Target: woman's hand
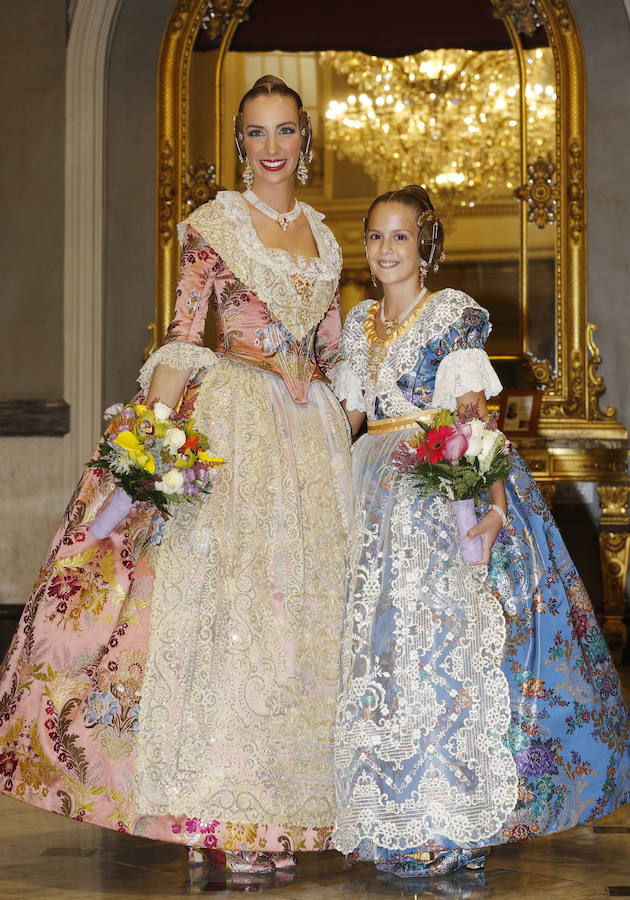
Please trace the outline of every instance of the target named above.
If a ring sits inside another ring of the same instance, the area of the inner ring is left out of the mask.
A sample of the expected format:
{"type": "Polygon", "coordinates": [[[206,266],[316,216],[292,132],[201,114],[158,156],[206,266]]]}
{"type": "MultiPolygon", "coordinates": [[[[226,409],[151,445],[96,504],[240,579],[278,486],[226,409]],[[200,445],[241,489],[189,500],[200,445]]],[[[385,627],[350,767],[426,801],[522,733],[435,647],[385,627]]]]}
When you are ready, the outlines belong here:
{"type": "Polygon", "coordinates": [[[465,540],[470,540],[479,535],[482,539],[483,552],[481,560],[475,563],[470,563],[473,565],[485,565],[489,564],[491,551],[503,526],[502,520],[498,513],[494,510],[490,509],[474,528],[470,529],[465,536],[465,540]]]}

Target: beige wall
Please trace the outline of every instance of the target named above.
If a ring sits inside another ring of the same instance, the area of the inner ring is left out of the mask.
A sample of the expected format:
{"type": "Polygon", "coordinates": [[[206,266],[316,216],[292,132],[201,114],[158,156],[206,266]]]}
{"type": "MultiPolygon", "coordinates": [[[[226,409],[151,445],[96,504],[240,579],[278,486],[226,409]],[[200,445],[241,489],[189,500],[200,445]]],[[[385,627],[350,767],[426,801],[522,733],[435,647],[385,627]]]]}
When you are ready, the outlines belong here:
{"type": "Polygon", "coordinates": [[[135,381],[149,337],[146,324],[154,319],[155,287],[155,171],[156,75],[162,33],[173,4],[172,0],[124,0],[113,35],[110,58],[107,113],[106,283],[105,291],[104,406],[130,398],[137,388],[135,381]]]}
{"type": "Polygon", "coordinates": [[[0,2],[0,119],[3,136],[0,166],[0,195],[2,202],[0,221],[0,304],[2,312],[0,335],[0,399],[60,399],[63,393],[63,351],[62,342],[64,198],[64,126],[66,9],[64,0],[29,0],[25,3],[0,2]]]}

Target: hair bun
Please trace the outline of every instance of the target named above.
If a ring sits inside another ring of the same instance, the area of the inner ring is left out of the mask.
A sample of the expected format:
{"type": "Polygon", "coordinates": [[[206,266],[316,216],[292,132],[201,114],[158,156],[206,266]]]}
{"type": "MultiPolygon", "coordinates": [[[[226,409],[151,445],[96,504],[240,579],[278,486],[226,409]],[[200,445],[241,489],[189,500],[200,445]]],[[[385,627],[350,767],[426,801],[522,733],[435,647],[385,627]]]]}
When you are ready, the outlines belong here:
{"type": "Polygon", "coordinates": [[[404,186],[401,190],[409,193],[415,196],[428,206],[428,211],[434,210],[434,206],[426,189],[420,185],[412,184],[404,186]]]}
{"type": "Polygon", "coordinates": [[[286,83],[283,79],[278,76],[271,74],[266,74],[257,79],[252,87],[255,88],[267,84],[272,84],[281,85],[287,87],[286,83]]]}

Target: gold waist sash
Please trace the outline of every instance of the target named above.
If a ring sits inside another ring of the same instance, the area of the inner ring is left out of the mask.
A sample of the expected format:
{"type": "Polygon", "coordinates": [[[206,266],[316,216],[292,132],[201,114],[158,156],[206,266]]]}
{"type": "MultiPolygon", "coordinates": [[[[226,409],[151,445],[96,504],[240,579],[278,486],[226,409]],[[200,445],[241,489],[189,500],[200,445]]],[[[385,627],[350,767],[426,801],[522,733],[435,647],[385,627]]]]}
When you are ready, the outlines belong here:
{"type": "Polygon", "coordinates": [[[441,411],[438,409],[434,409],[422,410],[418,409],[417,412],[407,415],[380,419],[378,420],[367,420],[368,433],[375,434],[389,433],[412,428],[420,422],[424,424],[430,424],[434,416],[441,411]]]}

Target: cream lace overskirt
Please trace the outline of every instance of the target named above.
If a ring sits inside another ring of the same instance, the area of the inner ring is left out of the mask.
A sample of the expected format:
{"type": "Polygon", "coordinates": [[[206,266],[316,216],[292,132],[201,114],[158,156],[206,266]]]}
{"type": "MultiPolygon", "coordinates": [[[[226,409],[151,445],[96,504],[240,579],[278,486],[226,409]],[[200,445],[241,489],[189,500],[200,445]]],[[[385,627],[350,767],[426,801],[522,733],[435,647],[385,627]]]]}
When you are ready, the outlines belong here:
{"type": "Polygon", "coordinates": [[[502,742],[510,721],[509,687],[501,668],[505,638],[505,622],[501,605],[486,584],[486,567],[468,565],[461,560],[450,503],[438,497],[422,498],[409,479],[397,478],[389,459],[406,431],[385,435],[364,435],[353,448],[354,480],[357,492],[349,552],[349,585],[342,646],[342,681],[337,713],[335,758],[339,809],[332,843],[347,854],[365,840],[371,845],[394,850],[433,846],[451,840],[461,845],[479,842],[496,833],[516,804],[517,777],[513,758],[502,742]]]}
{"type": "Polygon", "coordinates": [[[195,408],[196,426],[209,436],[211,451],[226,458],[211,495],[200,504],[180,506],[167,524],[162,542],[154,551],[155,578],[148,659],[140,709],[135,802],[145,813],[186,815],[236,822],[279,823],[313,827],[329,825],[334,819],[332,744],[335,701],[338,687],[345,544],[350,486],[347,423],[329,388],[322,383],[311,384],[308,405],[295,405],[280,378],[222,359],[206,373],[195,408]]]}

